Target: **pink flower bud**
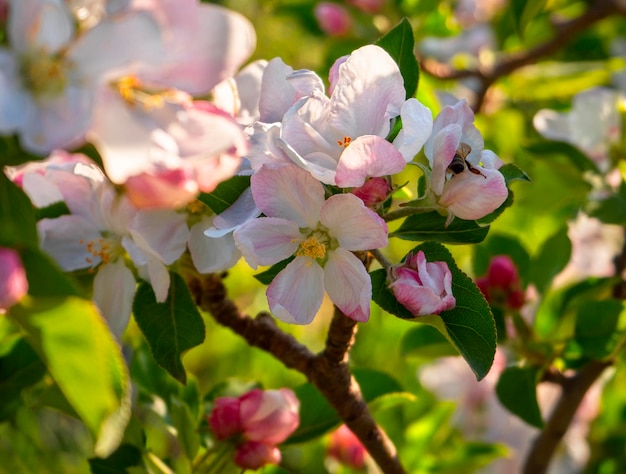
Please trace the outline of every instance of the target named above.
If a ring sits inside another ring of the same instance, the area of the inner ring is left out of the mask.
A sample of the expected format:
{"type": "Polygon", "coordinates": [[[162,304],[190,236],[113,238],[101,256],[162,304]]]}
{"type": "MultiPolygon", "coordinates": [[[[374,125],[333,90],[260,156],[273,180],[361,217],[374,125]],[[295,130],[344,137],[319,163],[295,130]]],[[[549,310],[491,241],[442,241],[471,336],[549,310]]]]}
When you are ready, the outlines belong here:
{"type": "Polygon", "coordinates": [[[387,180],[382,177],[374,177],[365,182],[363,186],[353,189],[351,192],[361,199],[367,207],[373,208],[380,203],[384,202],[388,197],[392,189],[387,180]]]}
{"type": "Polygon", "coordinates": [[[416,254],[409,254],[404,263],[392,267],[390,274],[391,282],[389,286],[398,301],[410,311],[414,316],[437,314],[455,307],[456,302],[451,289],[452,275],[446,262],[427,262],[424,252],[420,251],[416,254]]]}
{"type": "Polygon", "coordinates": [[[494,256],[490,261],[487,275],[490,287],[505,289],[509,289],[518,285],[519,280],[516,266],[510,257],[506,255],[494,256]]]}
{"type": "Polygon", "coordinates": [[[328,455],[343,464],[355,469],[360,469],[364,467],[366,450],[360,441],[346,425],[342,425],[341,427],[332,433],[328,449],[328,455]]]}
{"type": "Polygon", "coordinates": [[[352,20],[347,10],[342,6],[334,3],[326,2],[319,2],[314,9],[314,14],[318,22],[320,29],[330,36],[344,36],[352,29],[352,20]]]}
{"type": "Polygon", "coordinates": [[[524,304],[525,299],[524,294],[520,287],[520,283],[517,268],[511,258],[506,255],[499,255],[494,257],[490,260],[487,275],[477,278],[475,282],[490,304],[496,306],[503,306],[512,309],[520,309],[524,304]]]}
{"type": "Polygon", "coordinates": [[[11,307],[23,297],[28,292],[28,283],[24,269],[20,258],[18,254],[15,250],[7,248],[0,248],[0,310],[5,310],[11,307]]]}
{"type": "Polygon", "coordinates": [[[240,418],[240,399],[229,397],[215,398],[214,406],[208,420],[212,430],[215,435],[220,441],[231,437],[242,432],[242,428],[240,418]]]}
{"type": "Polygon", "coordinates": [[[279,464],[281,460],[281,452],[273,445],[255,441],[247,441],[238,446],[235,453],[235,464],[244,469],[256,470],[268,464],[279,464]]]}
{"type": "Polygon", "coordinates": [[[283,388],[276,390],[265,390],[255,389],[240,397],[240,417],[244,436],[249,440],[263,442],[269,444],[278,444],[285,440],[297,427],[299,423],[299,410],[300,404],[298,399],[290,389],[283,388]]]}

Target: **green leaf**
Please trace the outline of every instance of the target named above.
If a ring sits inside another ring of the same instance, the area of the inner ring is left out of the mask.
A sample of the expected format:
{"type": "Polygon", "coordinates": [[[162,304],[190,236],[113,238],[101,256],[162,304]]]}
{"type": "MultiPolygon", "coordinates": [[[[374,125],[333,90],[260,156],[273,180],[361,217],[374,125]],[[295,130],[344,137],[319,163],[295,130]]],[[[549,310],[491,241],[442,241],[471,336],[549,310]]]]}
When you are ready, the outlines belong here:
{"type": "Polygon", "coordinates": [[[0,246],[15,247],[29,246],[38,248],[39,242],[36,225],[34,210],[30,200],[23,191],[12,182],[8,178],[3,172],[0,172],[0,246]]]}
{"type": "Polygon", "coordinates": [[[626,225],[626,183],[622,181],[619,189],[616,194],[612,194],[605,198],[600,200],[590,200],[586,207],[586,212],[592,217],[594,217],[607,224],[626,225]]]}
{"type": "Polygon", "coordinates": [[[566,266],[570,259],[572,246],[568,234],[568,227],[562,227],[545,241],[537,254],[533,259],[530,278],[540,293],[544,293],[551,283],[554,276],[556,275],[566,266]]]}
{"type": "Polygon", "coordinates": [[[618,280],[617,278],[589,278],[569,286],[553,291],[548,291],[541,302],[535,316],[534,327],[538,336],[550,340],[555,340],[561,338],[568,338],[573,335],[574,327],[574,311],[577,301],[584,299],[602,300],[611,296],[613,287],[618,280]]]}
{"type": "Polygon", "coordinates": [[[63,215],[71,214],[71,212],[64,201],[59,201],[42,208],[35,208],[35,217],[37,221],[39,221],[45,218],[50,218],[50,219],[59,217],[63,215]]]}
{"type": "Polygon", "coordinates": [[[79,292],[74,284],[47,255],[36,248],[23,248],[20,252],[20,256],[26,273],[29,286],[28,293],[33,296],[40,297],[67,296],[79,296],[79,292]]]}
{"type": "Polygon", "coordinates": [[[562,155],[568,158],[572,164],[581,172],[590,171],[597,174],[599,172],[595,164],[587,155],[583,153],[577,148],[569,143],[556,141],[538,141],[540,142],[533,143],[524,147],[525,150],[534,155],[543,155],[540,157],[549,159],[551,155],[562,155]]]}
{"type": "Polygon", "coordinates": [[[417,90],[419,79],[419,65],[414,53],[414,37],[412,27],[408,19],[404,18],[400,23],[389,31],[375,43],[387,51],[399,66],[404,82],[406,93],[406,99],[413,97],[417,90]]]}
{"type": "Polygon", "coordinates": [[[130,415],[130,394],[129,379],[120,348],[93,303],[76,297],[60,298],[27,298],[11,308],[9,314],[22,328],[29,343],[43,361],[66,398],[78,414],[96,441],[95,451],[98,456],[106,456],[116,449],[121,440],[130,415]]]}
{"type": "Polygon", "coordinates": [[[624,310],[624,305],[622,301],[614,299],[598,301],[589,300],[584,302],[578,307],[577,311],[575,327],[575,338],[582,350],[584,355],[596,359],[603,359],[611,355],[618,343],[621,336],[617,330],[620,316],[624,310]]]}
{"type": "Polygon", "coordinates": [[[141,284],[137,291],[133,304],[133,312],[137,323],[147,341],[156,362],[182,384],[186,384],[186,373],[181,359],[185,352],[203,342],[205,335],[205,328],[202,318],[182,277],[178,273],[170,272],[170,286],[167,300],[162,303],[157,302],[155,295],[150,284],[145,282],[141,284]]]}
{"type": "Polygon", "coordinates": [[[487,374],[493,362],[496,346],[496,336],[495,323],[489,306],[481,292],[472,280],[463,272],[459,269],[449,251],[443,246],[434,242],[425,242],[410,251],[414,253],[422,249],[428,261],[443,261],[447,263],[452,275],[452,292],[456,299],[456,307],[439,315],[420,316],[415,317],[395,299],[393,294],[386,285],[386,276],[384,270],[377,270],[371,273],[373,291],[372,296],[373,301],[386,311],[398,317],[431,325],[442,333],[465,359],[479,380],[487,374]]]}
{"type": "Polygon", "coordinates": [[[497,170],[504,176],[507,186],[511,183],[517,181],[522,181],[529,182],[531,181],[527,174],[523,171],[515,164],[509,163],[504,165],[497,170]]]}
{"type": "Polygon", "coordinates": [[[231,206],[250,185],[250,176],[234,176],[229,179],[221,183],[210,193],[202,193],[198,199],[208,206],[211,210],[217,214],[223,212],[231,206]]]}
{"type": "Polygon", "coordinates": [[[512,0],[510,10],[513,16],[517,33],[521,37],[523,37],[528,23],[539,15],[544,9],[546,5],[546,0],[512,0]]]}
{"type": "Polygon", "coordinates": [[[295,256],[293,256],[275,264],[268,269],[258,274],[254,275],[254,278],[265,285],[269,285],[280,271],[282,271],[290,262],[294,260],[295,256]]]}
{"type": "Polygon", "coordinates": [[[397,237],[404,240],[417,241],[432,241],[451,244],[457,244],[478,243],[484,240],[489,231],[489,226],[480,227],[475,221],[468,221],[456,218],[446,227],[446,217],[434,211],[425,213],[412,215],[406,218],[399,228],[395,231],[390,233],[390,237],[397,237]]]}
{"type": "Polygon", "coordinates": [[[496,386],[496,393],[500,402],[512,413],[516,415],[529,424],[540,429],[544,426],[537,400],[536,390],[536,386],[538,378],[538,370],[534,367],[507,367],[501,375],[496,386]]]}
{"type": "Polygon", "coordinates": [[[200,444],[200,440],[199,435],[196,429],[196,423],[187,404],[177,397],[172,397],[170,401],[170,413],[173,424],[177,431],[177,437],[183,448],[184,453],[188,460],[192,461],[195,457],[198,451],[200,444]]]}
{"type": "MultiPolygon", "coordinates": [[[[12,347],[9,353],[0,357],[0,394],[2,394],[2,403],[0,406],[0,421],[4,421],[12,416],[21,404],[21,391],[25,388],[37,383],[46,373],[46,367],[36,353],[23,338],[20,338],[12,347]]],[[[2,342],[6,345],[6,340],[2,342]]]]}
{"type": "Polygon", "coordinates": [[[401,351],[402,355],[413,355],[421,357],[433,358],[456,355],[459,353],[455,348],[442,333],[432,326],[426,325],[418,325],[405,333],[401,343],[401,351]]]}

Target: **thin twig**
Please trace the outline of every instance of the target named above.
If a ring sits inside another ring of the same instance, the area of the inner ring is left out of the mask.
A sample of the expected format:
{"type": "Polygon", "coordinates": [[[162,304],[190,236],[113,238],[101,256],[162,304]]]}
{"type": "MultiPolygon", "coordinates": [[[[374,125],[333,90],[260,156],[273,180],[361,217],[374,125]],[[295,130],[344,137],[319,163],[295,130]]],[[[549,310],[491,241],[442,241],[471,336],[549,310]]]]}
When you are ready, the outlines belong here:
{"type": "Polygon", "coordinates": [[[473,77],[479,79],[480,84],[476,93],[476,99],[472,107],[475,112],[481,109],[488,90],[499,78],[506,76],[523,66],[534,63],[541,58],[558,51],[580,33],[584,31],[594,24],[614,14],[626,15],[626,5],[621,4],[619,0],[595,0],[582,15],[573,19],[554,24],[555,34],[551,39],[528,50],[511,54],[502,58],[490,67],[484,67],[474,70],[457,70],[447,65],[426,59],[421,59],[420,64],[423,71],[437,78],[447,80],[456,80],[473,77]]]}

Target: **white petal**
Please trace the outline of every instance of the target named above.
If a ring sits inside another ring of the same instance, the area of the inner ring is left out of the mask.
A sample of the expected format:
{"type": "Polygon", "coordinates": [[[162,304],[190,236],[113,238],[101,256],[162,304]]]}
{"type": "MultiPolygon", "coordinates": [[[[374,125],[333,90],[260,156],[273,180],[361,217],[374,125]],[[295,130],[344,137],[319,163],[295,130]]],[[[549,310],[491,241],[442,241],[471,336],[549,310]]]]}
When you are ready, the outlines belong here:
{"type": "Polygon", "coordinates": [[[136,243],[142,250],[169,265],[179,258],[185,249],[189,234],[186,222],[186,216],[169,210],[139,211],[130,224],[128,230],[136,243]]]}
{"type": "Polygon", "coordinates": [[[81,216],[71,215],[65,215],[54,219],[42,219],[38,224],[38,228],[42,249],[48,253],[59,264],[63,270],[70,271],[91,267],[100,262],[100,257],[95,256],[88,252],[86,246],[88,242],[100,238],[100,229],[91,221],[81,216]]]}
{"type": "Polygon", "coordinates": [[[323,205],[320,222],[329,229],[330,234],[338,240],[340,246],[348,250],[359,251],[385,247],[388,243],[387,226],[383,219],[370,209],[365,206],[362,200],[352,194],[332,195],[323,205]]]}
{"type": "Polygon", "coordinates": [[[279,217],[295,222],[301,227],[315,227],[319,221],[320,210],[324,200],[324,190],[322,184],[308,173],[297,166],[289,165],[274,169],[264,167],[251,177],[251,187],[255,202],[265,215],[272,217],[279,217]]]}
{"type": "Polygon", "coordinates": [[[261,212],[256,205],[253,198],[251,188],[246,188],[239,197],[230,207],[220,214],[216,216],[213,221],[213,225],[216,231],[221,231],[220,235],[216,232],[210,233],[208,229],[205,234],[212,237],[219,237],[224,233],[231,232],[236,228],[248,221],[259,216],[261,212]]]}
{"type": "Polygon", "coordinates": [[[94,288],[93,299],[100,312],[106,321],[111,331],[116,337],[120,341],[130,318],[133,300],[136,289],[136,284],[135,279],[131,271],[124,264],[120,259],[119,261],[103,265],[98,271],[94,279],[94,288]]]}
{"type": "Polygon", "coordinates": [[[419,152],[424,145],[431,134],[433,127],[433,120],[431,110],[420,103],[417,99],[411,98],[404,103],[401,110],[402,125],[402,129],[394,140],[393,143],[404,157],[406,162],[411,161],[419,152]]]}
{"type": "Polygon", "coordinates": [[[264,217],[252,220],[239,227],[234,233],[235,243],[251,267],[255,268],[259,265],[272,265],[289,257],[295,253],[302,237],[297,223],[279,218],[264,217]]]}
{"type": "Polygon", "coordinates": [[[322,303],[324,292],[324,271],[315,261],[307,257],[298,257],[291,262],[277,275],[269,286],[267,292],[267,296],[271,311],[277,318],[287,323],[300,324],[309,324],[314,318],[322,303]]]}
{"type": "Polygon", "coordinates": [[[154,292],[157,302],[162,303],[166,301],[170,284],[170,276],[167,268],[159,259],[150,257],[148,258],[147,269],[148,277],[154,292]]]}
{"type": "Polygon", "coordinates": [[[369,318],[372,289],[370,277],[362,262],[354,255],[346,250],[340,248],[329,253],[329,257],[324,269],[324,285],[332,301],[345,315],[357,321],[366,322],[369,318]]]}
{"type": "Polygon", "coordinates": [[[219,272],[230,268],[237,262],[241,255],[240,251],[236,248],[232,232],[218,238],[212,238],[205,235],[205,230],[212,225],[212,219],[208,217],[204,217],[202,221],[191,227],[189,236],[188,247],[195,267],[201,273],[219,272]]]}

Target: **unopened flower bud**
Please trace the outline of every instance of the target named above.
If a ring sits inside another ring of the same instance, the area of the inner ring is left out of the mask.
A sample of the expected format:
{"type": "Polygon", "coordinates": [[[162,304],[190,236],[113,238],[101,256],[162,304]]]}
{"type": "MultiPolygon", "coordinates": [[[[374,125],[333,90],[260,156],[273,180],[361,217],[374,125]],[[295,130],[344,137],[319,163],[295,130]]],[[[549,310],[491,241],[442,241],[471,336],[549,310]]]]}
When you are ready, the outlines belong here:
{"type": "Polygon", "coordinates": [[[516,266],[510,257],[506,255],[499,255],[492,258],[489,265],[487,276],[490,286],[505,289],[511,288],[517,285],[519,280],[516,266]]]}
{"type": "Polygon", "coordinates": [[[242,432],[242,428],[240,418],[240,403],[239,399],[230,397],[222,397],[215,400],[213,409],[208,420],[210,426],[214,434],[220,440],[224,440],[242,432]]]}
{"type": "Polygon", "coordinates": [[[271,444],[255,441],[247,441],[238,446],[235,453],[235,464],[244,469],[256,470],[268,464],[279,464],[281,460],[281,454],[278,448],[271,444]]]}
{"type": "Polygon", "coordinates": [[[380,203],[384,202],[388,197],[392,189],[387,179],[380,177],[374,177],[365,182],[363,186],[353,189],[351,192],[361,199],[367,207],[373,208],[380,203]]]}
{"type": "Polygon", "coordinates": [[[314,12],[316,18],[320,29],[330,36],[344,36],[352,29],[352,20],[348,12],[343,6],[329,2],[321,2],[316,5],[314,12]]]}
{"type": "Polygon", "coordinates": [[[20,258],[18,254],[15,250],[7,248],[0,248],[0,310],[5,310],[9,308],[19,301],[28,291],[28,283],[24,269],[20,258]]]}
{"type": "Polygon", "coordinates": [[[290,389],[283,388],[276,390],[265,390],[255,389],[240,397],[240,416],[243,433],[246,439],[271,444],[278,444],[285,440],[297,427],[299,423],[299,410],[300,404],[298,399],[290,389]]]}
{"type": "Polygon", "coordinates": [[[475,282],[489,303],[495,306],[503,306],[512,309],[520,309],[524,304],[524,294],[520,287],[519,277],[516,265],[508,255],[497,255],[490,260],[487,275],[477,278],[475,282]]]}
{"type": "Polygon", "coordinates": [[[456,300],[452,293],[452,275],[446,262],[427,262],[423,250],[416,254],[409,254],[404,263],[392,267],[390,274],[391,283],[389,283],[389,287],[393,292],[397,300],[415,316],[420,316],[440,313],[455,308],[456,300]]]}
{"type": "Polygon", "coordinates": [[[360,441],[346,425],[343,425],[331,434],[328,450],[328,455],[343,464],[354,469],[360,469],[364,467],[366,450],[360,441]]]}

